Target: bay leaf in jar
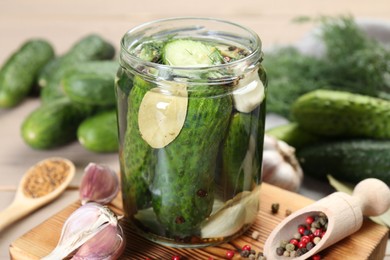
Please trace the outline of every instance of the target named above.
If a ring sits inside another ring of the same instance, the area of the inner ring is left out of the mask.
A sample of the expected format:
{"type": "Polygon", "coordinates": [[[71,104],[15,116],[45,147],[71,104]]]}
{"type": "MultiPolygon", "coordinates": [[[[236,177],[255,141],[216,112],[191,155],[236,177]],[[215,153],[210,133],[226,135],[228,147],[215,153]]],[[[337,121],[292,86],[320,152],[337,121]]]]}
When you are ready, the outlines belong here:
{"type": "Polygon", "coordinates": [[[138,119],[139,129],[142,137],[152,148],[163,148],[174,140],[179,134],[184,124],[187,112],[188,100],[188,96],[187,85],[183,83],[164,83],[163,81],[159,88],[154,88],[147,92],[143,98],[139,110],[138,119]]]}

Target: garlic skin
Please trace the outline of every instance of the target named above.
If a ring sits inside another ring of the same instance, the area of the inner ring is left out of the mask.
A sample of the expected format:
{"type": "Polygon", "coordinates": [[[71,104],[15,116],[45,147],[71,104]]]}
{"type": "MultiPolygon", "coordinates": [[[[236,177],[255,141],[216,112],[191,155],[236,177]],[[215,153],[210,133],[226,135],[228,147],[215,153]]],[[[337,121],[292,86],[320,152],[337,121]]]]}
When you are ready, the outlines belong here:
{"type": "Polygon", "coordinates": [[[78,249],[76,253],[71,259],[74,260],[87,260],[85,259],[94,260],[113,260],[118,259],[123,252],[125,247],[125,237],[121,226],[112,224],[107,226],[84,244],[78,249]]]}
{"type": "Polygon", "coordinates": [[[111,169],[107,166],[101,165],[94,163],[89,163],[85,169],[84,174],[82,178],[79,192],[82,205],[92,201],[105,205],[112,201],[117,195],[119,191],[120,187],[119,183],[119,179],[116,173],[111,169]]]}
{"type": "Polygon", "coordinates": [[[290,191],[298,191],[302,183],[303,179],[303,172],[295,155],[295,149],[283,141],[267,135],[264,136],[263,161],[263,165],[262,180],[267,183],[271,184],[290,191]]]}
{"type": "Polygon", "coordinates": [[[72,213],[64,223],[59,241],[55,249],[48,255],[41,260],[54,260],[63,259],[73,252],[82,245],[106,227],[110,225],[117,226],[118,224],[118,220],[115,214],[108,208],[97,203],[91,202],[80,207],[72,213]]]}

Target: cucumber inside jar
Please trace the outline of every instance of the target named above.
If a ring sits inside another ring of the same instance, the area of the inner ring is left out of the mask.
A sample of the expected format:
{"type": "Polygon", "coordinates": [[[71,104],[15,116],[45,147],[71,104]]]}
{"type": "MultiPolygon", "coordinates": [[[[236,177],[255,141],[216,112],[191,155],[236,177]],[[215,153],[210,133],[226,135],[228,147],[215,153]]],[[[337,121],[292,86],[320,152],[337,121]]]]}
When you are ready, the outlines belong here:
{"type": "MultiPolygon", "coordinates": [[[[186,244],[207,244],[213,239],[221,241],[235,234],[253,222],[257,211],[259,196],[257,186],[260,182],[261,154],[262,149],[257,142],[259,136],[264,135],[264,84],[259,77],[263,72],[258,65],[252,72],[241,76],[233,83],[209,84],[210,78],[230,76],[235,72],[221,69],[218,74],[203,72],[195,76],[199,81],[150,81],[134,76],[130,92],[124,106],[127,110],[126,126],[122,134],[124,138],[120,153],[122,172],[123,191],[126,213],[140,229],[158,237],[186,244]],[[227,214],[237,222],[233,230],[220,222],[227,214]],[[243,118],[235,123],[237,117],[243,118]],[[210,232],[210,225],[215,225],[210,232]],[[244,153],[236,156],[238,151],[244,153]]],[[[131,53],[143,60],[175,67],[203,68],[230,63],[246,57],[250,52],[243,48],[200,39],[172,37],[164,41],[148,42],[138,45],[131,53]]],[[[177,75],[182,79],[193,75],[177,75]]],[[[187,73],[198,73],[188,69],[187,73]]],[[[124,77],[127,73],[117,73],[124,77]]],[[[119,78],[118,82],[126,82],[119,78]]]]}

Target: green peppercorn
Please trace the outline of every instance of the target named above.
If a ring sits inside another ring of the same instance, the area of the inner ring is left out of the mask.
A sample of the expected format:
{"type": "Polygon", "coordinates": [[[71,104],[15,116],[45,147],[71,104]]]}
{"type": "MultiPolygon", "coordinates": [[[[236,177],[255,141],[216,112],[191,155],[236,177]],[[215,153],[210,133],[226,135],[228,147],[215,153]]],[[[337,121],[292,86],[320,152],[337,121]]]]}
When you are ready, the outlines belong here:
{"type": "Polygon", "coordinates": [[[300,239],[302,235],[298,232],[297,232],[293,235],[293,239],[294,238],[299,240],[300,239]]]}
{"type": "Polygon", "coordinates": [[[280,242],[280,247],[285,248],[286,246],[289,242],[287,240],[283,240],[281,241],[280,242]]]}
{"type": "Polygon", "coordinates": [[[321,240],[321,238],[319,237],[314,237],[313,242],[316,246],[321,240]]]}
{"type": "Polygon", "coordinates": [[[318,220],[321,225],[321,226],[325,226],[326,222],[327,224],[327,219],[324,217],[320,217],[319,220],[318,220]]]}
{"type": "Polygon", "coordinates": [[[296,250],[295,249],[295,245],[294,245],[290,243],[288,243],[285,247],[286,250],[291,252],[292,251],[296,250]]]}
{"type": "Polygon", "coordinates": [[[311,227],[317,229],[321,227],[321,225],[318,219],[314,221],[311,225],[311,227]]]}

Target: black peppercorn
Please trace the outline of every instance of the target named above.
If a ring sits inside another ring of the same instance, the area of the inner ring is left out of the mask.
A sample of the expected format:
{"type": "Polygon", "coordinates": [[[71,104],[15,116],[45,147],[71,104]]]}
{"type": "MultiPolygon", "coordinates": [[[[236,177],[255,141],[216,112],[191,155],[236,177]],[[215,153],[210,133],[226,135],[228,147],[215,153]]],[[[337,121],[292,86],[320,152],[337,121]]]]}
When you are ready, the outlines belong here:
{"type": "Polygon", "coordinates": [[[274,214],[278,213],[280,205],[278,204],[280,203],[273,203],[271,206],[271,210],[272,214],[274,214]]]}
{"type": "Polygon", "coordinates": [[[282,256],[285,250],[283,247],[279,247],[276,249],[276,253],[278,256],[282,256]]]}

